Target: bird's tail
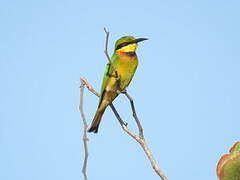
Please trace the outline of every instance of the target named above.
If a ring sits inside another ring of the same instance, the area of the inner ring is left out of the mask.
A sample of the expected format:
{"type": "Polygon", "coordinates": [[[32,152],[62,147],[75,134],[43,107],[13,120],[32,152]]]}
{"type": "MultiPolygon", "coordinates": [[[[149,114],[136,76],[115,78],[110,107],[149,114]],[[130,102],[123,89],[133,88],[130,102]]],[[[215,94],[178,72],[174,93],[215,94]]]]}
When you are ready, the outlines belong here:
{"type": "Polygon", "coordinates": [[[88,130],[88,132],[92,132],[97,133],[98,131],[99,125],[101,121],[103,114],[105,111],[106,107],[102,109],[98,108],[98,110],[97,110],[93,120],[91,126],[88,130]]]}

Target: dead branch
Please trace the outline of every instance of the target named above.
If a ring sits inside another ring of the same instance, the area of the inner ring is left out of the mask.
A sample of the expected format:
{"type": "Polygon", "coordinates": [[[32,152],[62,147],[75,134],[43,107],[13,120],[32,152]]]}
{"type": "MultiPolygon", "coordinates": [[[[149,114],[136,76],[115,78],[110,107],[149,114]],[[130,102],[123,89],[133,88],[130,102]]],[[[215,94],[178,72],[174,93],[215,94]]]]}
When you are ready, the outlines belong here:
{"type": "Polygon", "coordinates": [[[85,180],[89,179],[87,177],[87,171],[86,173],[87,169],[88,155],[89,154],[88,151],[88,147],[87,140],[88,142],[87,132],[88,126],[87,121],[86,121],[84,112],[83,107],[83,102],[84,86],[84,81],[81,81],[80,90],[80,103],[79,108],[83,122],[84,127],[83,132],[83,139],[84,149],[84,153],[85,153],[83,166],[82,171],[84,178],[84,180],[85,180]]]}
{"type": "MultiPolygon", "coordinates": [[[[123,130],[140,144],[144,151],[152,166],[155,172],[159,175],[162,180],[168,180],[167,178],[161,170],[147,144],[144,138],[143,132],[144,131],[139,129],[139,135],[137,135],[130,130],[124,122],[117,111],[113,104],[110,104],[110,106],[114,113],[121,126],[123,130]],[[141,134],[142,132],[142,136],[141,134]]],[[[82,87],[86,86],[90,92],[92,92],[94,95],[99,96],[99,95],[93,88],[89,82],[84,78],[80,78],[81,84],[82,87]]],[[[137,117],[134,105],[132,98],[130,98],[131,101],[130,101],[133,105],[132,109],[134,109],[133,115],[134,113],[135,115],[133,116],[137,117]]],[[[139,123],[138,128],[140,127],[142,128],[140,121],[135,119],[137,124],[139,123]]],[[[84,165],[87,164],[84,160],[84,165]]],[[[86,156],[86,152],[85,155],[85,159],[87,159],[86,156]]],[[[80,97],[84,96],[83,95],[82,93],[80,97]]],[[[85,147],[85,143],[84,141],[84,145],[85,147]]],[[[83,93],[83,92],[84,91],[80,92],[83,93]]],[[[130,97],[129,94],[128,97],[130,97]]],[[[83,113],[82,113],[83,115],[85,114],[83,113]]],[[[85,127],[84,130],[85,132],[85,127]]],[[[82,102],[81,100],[80,102],[82,102]]]]}
{"type": "MultiPolygon", "coordinates": [[[[95,95],[99,97],[99,93],[96,91],[94,89],[90,83],[84,78],[80,78],[81,85],[80,86],[80,103],[79,108],[83,122],[84,129],[83,130],[83,136],[84,154],[84,160],[83,164],[82,171],[84,178],[84,180],[87,180],[87,165],[89,153],[88,150],[88,145],[87,143],[89,140],[87,136],[87,132],[88,126],[85,116],[83,108],[83,103],[84,87],[86,86],[88,90],[94,94],[95,95]]],[[[118,119],[120,124],[122,125],[122,124],[126,125],[122,119],[120,118],[116,118],[118,119]]],[[[114,111],[115,109],[115,108],[113,104],[111,102],[110,106],[114,111]]]]}
{"type": "Polygon", "coordinates": [[[137,116],[137,115],[134,104],[133,98],[128,94],[126,90],[125,89],[122,93],[126,95],[126,96],[130,102],[131,107],[134,119],[135,119],[137,126],[139,130],[139,136],[142,138],[144,138],[143,129],[141,124],[137,116]]]}

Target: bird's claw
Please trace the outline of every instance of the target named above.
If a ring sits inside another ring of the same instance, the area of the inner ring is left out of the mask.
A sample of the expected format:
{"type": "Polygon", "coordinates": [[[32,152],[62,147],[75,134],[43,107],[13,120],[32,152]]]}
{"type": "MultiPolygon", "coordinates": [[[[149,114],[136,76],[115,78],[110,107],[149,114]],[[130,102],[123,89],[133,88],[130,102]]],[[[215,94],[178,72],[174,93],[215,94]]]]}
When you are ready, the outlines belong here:
{"type": "Polygon", "coordinates": [[[122,126],[126,126],[127,128],[128,124],[129,123],[125,123],[123,120],[121,123],[122,126]]]}
{"type": "Polygon", "coordinates": [[[121,91],[122,94],[126,94],[127,92],[127,90],[125,89],[121,91]]]}

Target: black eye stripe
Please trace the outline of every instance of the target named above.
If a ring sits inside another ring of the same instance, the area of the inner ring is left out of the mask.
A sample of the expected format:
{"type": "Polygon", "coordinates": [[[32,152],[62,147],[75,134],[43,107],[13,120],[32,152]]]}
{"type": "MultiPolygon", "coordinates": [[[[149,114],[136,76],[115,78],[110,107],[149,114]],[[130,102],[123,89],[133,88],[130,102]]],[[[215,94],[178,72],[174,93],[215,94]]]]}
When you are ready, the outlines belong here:
{"type": "Polygon", "coordinates": [[[118,45],[116,49],[117,50],[121,48],[130,44],[132,44],[136,43],[134,39],[133,41],[129,42],[124,42],[118,45]]]}
{"type": "Polygon", "coordinates": [[[116,47],[116,51],[117,50],[121,48],[130,44],[131,43],[125,42],[124,42],[120,44],[116,47]]]}

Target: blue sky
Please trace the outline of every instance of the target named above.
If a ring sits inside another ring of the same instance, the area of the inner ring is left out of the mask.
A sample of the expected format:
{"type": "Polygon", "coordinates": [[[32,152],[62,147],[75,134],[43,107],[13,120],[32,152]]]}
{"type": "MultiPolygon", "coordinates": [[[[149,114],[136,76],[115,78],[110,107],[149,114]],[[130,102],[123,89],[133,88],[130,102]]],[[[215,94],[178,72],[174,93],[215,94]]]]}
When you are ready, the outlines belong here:
{"type": "MultiPolygon", "coordinates": [[[[83,1],[79,0],[59,1],[19,1],[13,0],[0,2],[0,51],[0,79],[1,83],[0,94],[0,179],[9,180],[53,180],[76,180],[83,179],[81,172],[83,157],[82,132],[82,123],[78,109],[79,101],[79,77],[86,77],[96,89],[100,89],[106,59],[103,52],[105,36],[103,26],[111,32],[109,46],[110,54],[115,41],[120,37],[126,35],[149,38],[149,40],[140,44],[138,51],[140,62],[135,76],[127,91],[134,97],[138,114],[144,128],[146,140],[165,174],[172,180],[182,179],[207,180],[216,180],[215,169],[219,158],[239,139],[240,115],[240,79],[240,24],[239,1],[235,0],[169,1],[83,1]]],[[[104,179],[158,179],[138,144],[123,132],[109,108],[105,113],[98,134],[89,134],[89,149],[90,153],[88,170],[89,180],[104,179]]],[[[132,129],[136,129],[128,102],[121,94],[114,103],[124,119],[132,129]]],[[[88,122],[90,123],[97,107],[98,99],[85,90],[85,111],[88,122]]]]}

